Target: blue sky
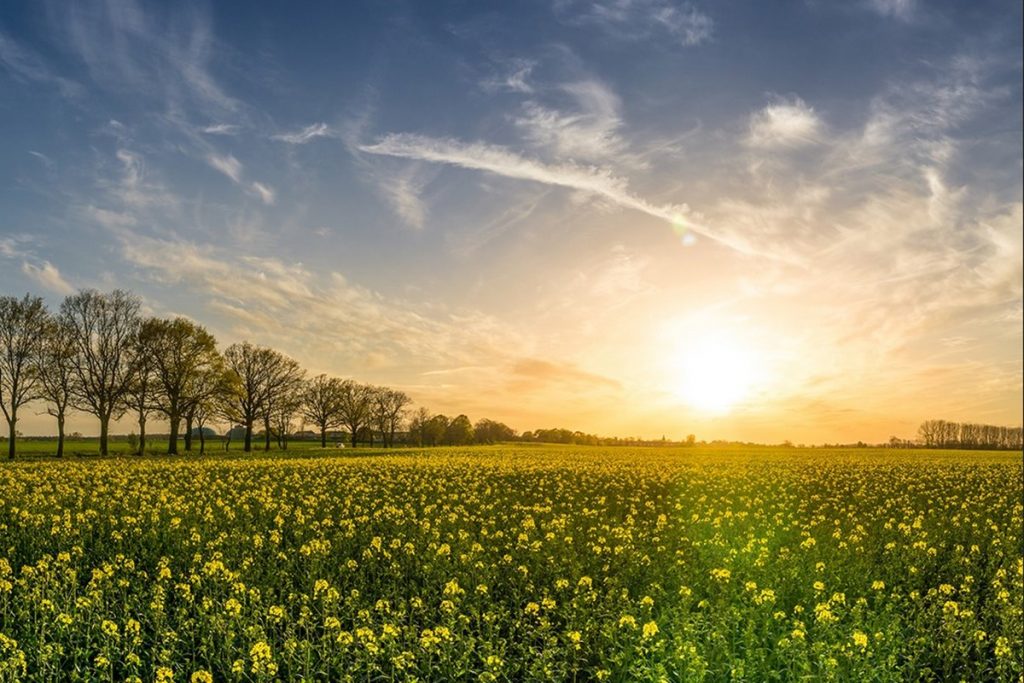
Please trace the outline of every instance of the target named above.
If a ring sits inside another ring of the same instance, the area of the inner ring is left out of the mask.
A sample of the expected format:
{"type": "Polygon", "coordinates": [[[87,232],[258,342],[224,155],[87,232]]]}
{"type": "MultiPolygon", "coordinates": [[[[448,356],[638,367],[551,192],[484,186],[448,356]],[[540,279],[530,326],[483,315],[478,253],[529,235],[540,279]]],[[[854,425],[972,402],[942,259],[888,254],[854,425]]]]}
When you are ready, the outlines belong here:
{"type": "Polygon", "coordinates": [[[675,2],[671,0],[538,1],[534,2],[270,3],[6,2],[0,13],[0,278],[3,291],[43,293],[53,305],[77,287],[132,288],[155,315],[187,315],[207,325],[225,343],[245,338],[285,350],[312,369],[401,387],[431,409],[506,420],[521,429],[558,424],[605,433],[807,441],[912,436],[919,421],[935,417],[1017,424],[1021,413],[1021,6],[1019,2],[675,2]]]}

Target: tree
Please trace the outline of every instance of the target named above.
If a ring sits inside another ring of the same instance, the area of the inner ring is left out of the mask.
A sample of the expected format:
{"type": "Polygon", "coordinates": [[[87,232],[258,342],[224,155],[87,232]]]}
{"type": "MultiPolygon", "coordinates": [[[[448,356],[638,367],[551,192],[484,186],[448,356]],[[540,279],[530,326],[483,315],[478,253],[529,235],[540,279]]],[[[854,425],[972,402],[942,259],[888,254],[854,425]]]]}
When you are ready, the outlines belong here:
{"type": "Polygon", "coordinates": [[[341,401],[342,383],[340,379],[321,374],[304,383],[301,394],[302,404],[301,411],[304,418],[314,424],[319,431],[322,449],[327,447],[327,431],[342,426],[341,401]]]}
{"type": "Polygon", "coordinates": [[[214,364],[197,372],[189,389],[189,410],[194,419],[199,436],[200,444],[200,456],[205,453],[206,426],[210,421],[220,415],[220,409],[226,397],[230,394],[232,387],[231,379],[224,366],[223,361],[218,354],[214,364]]]}
{"type": "Polygon", "coordinates": [[[135,375],[136,358],[134,341],[140,324],[138,297],[121,290],[115,290],[108,295],[92,290],[83,290],[77,294],[66,297],[61,307],[61,317],[73,331],[77,351],[74,361],[77,394],[75,398],[76,407],[97,417],[100,422],[100,455],[108,455],[109,422],[123,415],[125,408],[124,401],[135,375]]]}
{"type": "MultiPolygon", "coordinates": [[[[283,421],[288,425],[298,408],[298,393],[304,379],[304,371],[297,362],[274,350],[268,360],[268,365],[264,385],[264,395],[262,415],[265,432],[265,450],[269,451],[275,422],[283,421]]],[[[283,441],[279,441],[279,447],[283,447],[283,441]]]]}
{"type": "Polygon", "coordinates": [[[474,437],[472,424],[466,415],[460,414],[449,423],[445,432],[445,440],[450,445],[465,445],[471,443],[474,437]]]}
{"type": "Polygon", "coordinates": [[[380,434],[385,447],[393,447],[395,433],[404,416],[406,406],[411,403],[411,399],[403,392],[384,387],[377,387],[372,390],[371,414],[374,425],[380,434]]]}
{"type": "Polygon", "coordinates": [[[136,414],[139,431],[136,454],[141,456],[145,454],[146,446],[146,426],[148,417],[156,408],[157,377],[155,371],[153,337],[149,321],[143,321],[133,342],[135,346],[133,352],[136,358],[135,373],[126,395],[126,403],[136,414]]]}
{"type": "Polygon", "coordinates": [[[506,441],[510,441],[514,439],[516,435],[515,431],[511,428],[503,423],[485,418],[478,421],[474,427],[474,438],[477,443],[482,443],[491,444],[506,441]]]}
{"type": "Polygon", "coordinates": [[[19,408],[38,397],[39,382],[38,369],[38,354],[46,329],[47,313],[41,298],[26,294],[24,298],[0,297],[0,404],[9,427],[8,458],[15,459],[18,415],[19,408]]]}
{"type": "Polygon", "coordinates": [[[244,451],[251,452],[253,427],[257,419],[268,417],[267,403],[270,398],[268,388],[272,383],[279,363],[280,354],[272,349],[244,342],[233,344],[224,351],[225,364],[229,374],[231,390],[226,397],[222,409],[223,416],[232,423],[241,423],[245,428],[244,451]]]}
{"type": "Polygon", "coordinates": [[[342,382],[339,390],[341,424],[347,428],[350,434],[351,446],[355,449],[360,430],[369,423],[372,392],[370,387],[349,379],[342,382]]]}
{"type": "Polygon", "coordinates": [[[39,396],[47,403],[46,412],[57,419],[58,437],[56,457],[63,457],[65,436],[64,431],[66,415],[73,396],[76,390],[73,364],[76,348],[72,330],[58,318],[48,317],[37,357],[37,375],[39,379],[39,396]]]}
{"type": "Polygon", "coordinates": [[[448,417],[442,414],[438,414],[431,417],[424,426],[423,431],[423,442],[425,445],[436,446],[444,443],[448,427],[450,421],[448,417]]]}
{"type": "Polygon", "coordinates": [[[302,405],[301,382],[297,384],[290,384],[282,388],[276,395],[271,405],[269,425],[278,443],[279,450],[287,450],[288,436],[292,430],[294,419],[301,414],[302,405]]]}
{"type": "Polygon", "coordinates": [[[195,386],[204,373],[221,366],[221,358],[217,351],[215,338],[203,327],[183,318],[169,319],[153,319],[146,322],[152,348],[152,360],[158,389],[157,404],[169,421],[168,454],[177,454],[180,423],[196,400],[195,386]]]}
{"type": "Polygon", "coordinates": [[[409,435],[411,439],[414,438],[418,447],[422,447],[426,444],[425,439],[427,425],[431,417],[429,410],[422,405],[414,414],[410,420],[409,427],[409,435]]]}

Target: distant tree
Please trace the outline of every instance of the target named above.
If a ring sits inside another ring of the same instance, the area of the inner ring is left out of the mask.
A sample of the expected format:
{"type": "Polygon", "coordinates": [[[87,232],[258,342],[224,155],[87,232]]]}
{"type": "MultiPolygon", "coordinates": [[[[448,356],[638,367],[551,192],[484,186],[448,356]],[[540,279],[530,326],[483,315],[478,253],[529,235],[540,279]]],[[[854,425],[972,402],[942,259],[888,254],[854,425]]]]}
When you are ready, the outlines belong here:
{"type": "Polygon", "coordinates": [[[448,426],[450,421],[448,417],[442,414],[438,414],[431,417],[423,427],[423,441],[424,445],[435,446],[445,443],[448,426]]]}
{"type": "Polygon", "coordinates": [[[203,380],[203,374],[212,371],[223,373],[222,360],[217,351],[215,338],[203,327],[181,317],[173,319],[153,319],[146,322],[147,334],[150,339],[157,392],[156,403],[160,410],[167,418],[169,425],[168,454],[178,454],[179,431],[182,420],[193,408],[197,399],[195,385],[203,380]]]}
{"type": "Polygon", "coordinates": [[[341,383],[339,395],[340,399],[339,405],[342,425],[349,431],[352,448],[356,447],[360,431],[370,422],[372,394],[372,388],[349,379],[341,383]]]}
{"type": "Polygon", "coordinates": [[[472,424],[466,415],[460,414],[449,423],[445,431],[445,440],[450,445],[464,445],[472,443],[474,437],[472,424]]]}
{"type": "Polygon", "coordinates": [[[429,410],[426,407],[420,406],[410,419],[409,426],[409,434],[410,440],[415,440],[417,447],[423,447],[426,443],[425,436],[428,423],[431,418],[429,410]]]}
{"type": "Polygon", "coordinates": [[[47,318],[44,335],[40,341],[40,347],[37,357],[37,373],[39,380],[39,395],[46,403],[46,413],[57,419],[57,432],[58,436],[56,456],[60,458],[64,453],[66,415],[75,391],[75,374],[73,364],[76,352],[76,346],[71,329],[59,319],[51,316],[47,318]]]}
{"type": "Polygon", "coordinates": [[[510,441],[514,439],[516,435],[515,430],[503,423],[485,418],[480,420],[473,427],[474,439],[477,443],[491,444],[501,442],[510,441]]]}
{"type": "Polygon", "coordinates": [[[688,434],[685,441],[685,445],[690,446],[694,446],[696,442],[696,436],[693,434],[688,434]]]}
{"type": "Polygon", "coordinates": [[[266,414],[267,386],[275,364],[277,353],[271,349],[254,345],[248,342],[232,344],[224,352],[225,365],[229,373],[231,390],[225,399],[222,409],[222,413],[226,419],[234,423],[240,423],[245,427],[244,451],[248,453],[252,451],[252,435],[255,422],[266,414]]]}
{"type": "Polygon", "coordinates": [[[38,370],[40,349],[46,330],[47,312],[41,298],[27,295],[23,298],[0,297],[0,403],[9,428],[8,457],[14,460],[16,453],[17,424],[19,408],[38,397],[40,386],[38,370]]]}
{"type": "MultiPolygon", "coordinates": [[[[265,378],[262,417],[264,426],[265,450],[269,451],[276,423],[290,424],[299,406],[298,394],[304,379],[304,371],[296,361],[274,350],[270,357],[265,378]]],[[[283,447],[284,441],[279,439],[279,447],[283,447]]]]}
{"type": "Polygon", "coordinates": [[[142,456],[146,449],[146,426],[149,415],[157,409],[157,380],[154,353],[154,337],[148,320],[141,323],[133,341],[135,347],[132,352],[136,359],[135,372],[125,397],[126,404],[135,413],[139,430],[137,438],[133,441],[135,454],[142,456]]]}
{"type": "Polygon", "coordinates": [[[382,441],[385,447],[393,447],[395,434],[403,418],[406,406],[411,403],[411,399],[403,392],[385,387],[377,387],[372,390],[371,411],[371,417],[375,427],[381,435],[382,441]]]}
{"type": "Polygon", "coordinates": [[[109,427],[111,419],[118,419],[125,410],[125,399],[135,375],[136,359],[134,342],[140,322],[138,297],[121,290],[115,290],[108,295],[92,290],[84,290],[76,294],[66,297],[61,306],[61,318],[72,331],[76,346],[74,365],[76,380],[75,407],[97,417],[100,422],[99,450],[101,455],[108,455],[109,427]]]}
{"type": "Polygon", "coordinates": [[[341,401],[342,383],[340,379],[321,374],[304,383],[301,394],[302,404],[302,416],[317,427],[320,435],[321,447],[326,449],[327,443],[327,432],[342,426],[341,401]]]}
{"type": "Polygon", "coordinates": [[[290,384],[280,389],[271,405],[270,414],[270,426],[281,450],[287,450],[289,434],[293,431],[294,420],[301,415],[302,406],[301,383],[299,384],[290,384]]]}
{"type": "Polygon", "coordinates": [[[215,362],[208,367],[198,370],[189,388],[189,408],[195,423],[200,442],[200,455],[205,454],[205,443],[208,429],[207,424],[221,415],[220,409],[232,389],[232,379],[228,374],[224,366],[223,359],[218,355],[215,362]]]}

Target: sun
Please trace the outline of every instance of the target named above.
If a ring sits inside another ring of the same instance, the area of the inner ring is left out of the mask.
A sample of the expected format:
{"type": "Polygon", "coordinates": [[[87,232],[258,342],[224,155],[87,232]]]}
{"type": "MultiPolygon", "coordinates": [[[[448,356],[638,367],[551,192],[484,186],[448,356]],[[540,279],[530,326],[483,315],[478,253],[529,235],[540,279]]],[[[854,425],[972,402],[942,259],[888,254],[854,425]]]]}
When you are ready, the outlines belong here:
{"type": "Polygon", "coordinates": [[[704,413],[716,415],[727,414],[740,402],[749,396],[757,369],[753,353],[731,339],[720,336],[709,336],[683,344],[675,373],[673,392],[689,406],[704,413]]]}

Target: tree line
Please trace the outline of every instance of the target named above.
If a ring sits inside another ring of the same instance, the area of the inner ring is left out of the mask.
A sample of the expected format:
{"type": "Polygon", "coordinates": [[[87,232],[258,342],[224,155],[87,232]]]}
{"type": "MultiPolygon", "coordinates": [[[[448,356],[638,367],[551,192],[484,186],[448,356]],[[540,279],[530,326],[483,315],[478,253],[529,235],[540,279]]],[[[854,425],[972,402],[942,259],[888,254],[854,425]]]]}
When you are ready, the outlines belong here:
{"type": "Polygon", "coordinates": [[[1022,427],[1011,427],[963,422],[956,422],[936,419],[923,421],[918,430],[920,441],[925,447],[937,448],[990,449],[1021,450],[1024,445],[1022,427]]]}
{"type": "Polygon", "coordinates": [[[203,452],[208,423],[223,422],[244,427],[244,451],[252,451],[255,432],[260,426],[267,450],[275,437],[282,448],[297,418],[317,426],[323,447],[329,431],[345,428],[354,446],[359,435],[373,429],[385,446],[393,445],[411,399],[401,391],[320,374],[310,379],[296,361],[273,349],[246,342],[232,344],[220,353],[215,338],[202,326],[181,317],[170,319],[142,316],[140,298],[121,289],[106,293],[86,289],[65,298],[57,312],[49,312],[40,296],[0,297],[0,405],[9,428],[8,457],[16,457],[17,424],[24,406],[40,401],[57,423],[57,457],[64,454],[65,424],[70,411],[81,411],[99,419],[99,454],[108,455],[110,423],[130,415],[138,426],[137,453],[146,452],[146,425],[157,416],[168,423],[167,452],[176,455],[182,425],[186,450],[190,450],[193,433],[199,436],[203,452]]]}

